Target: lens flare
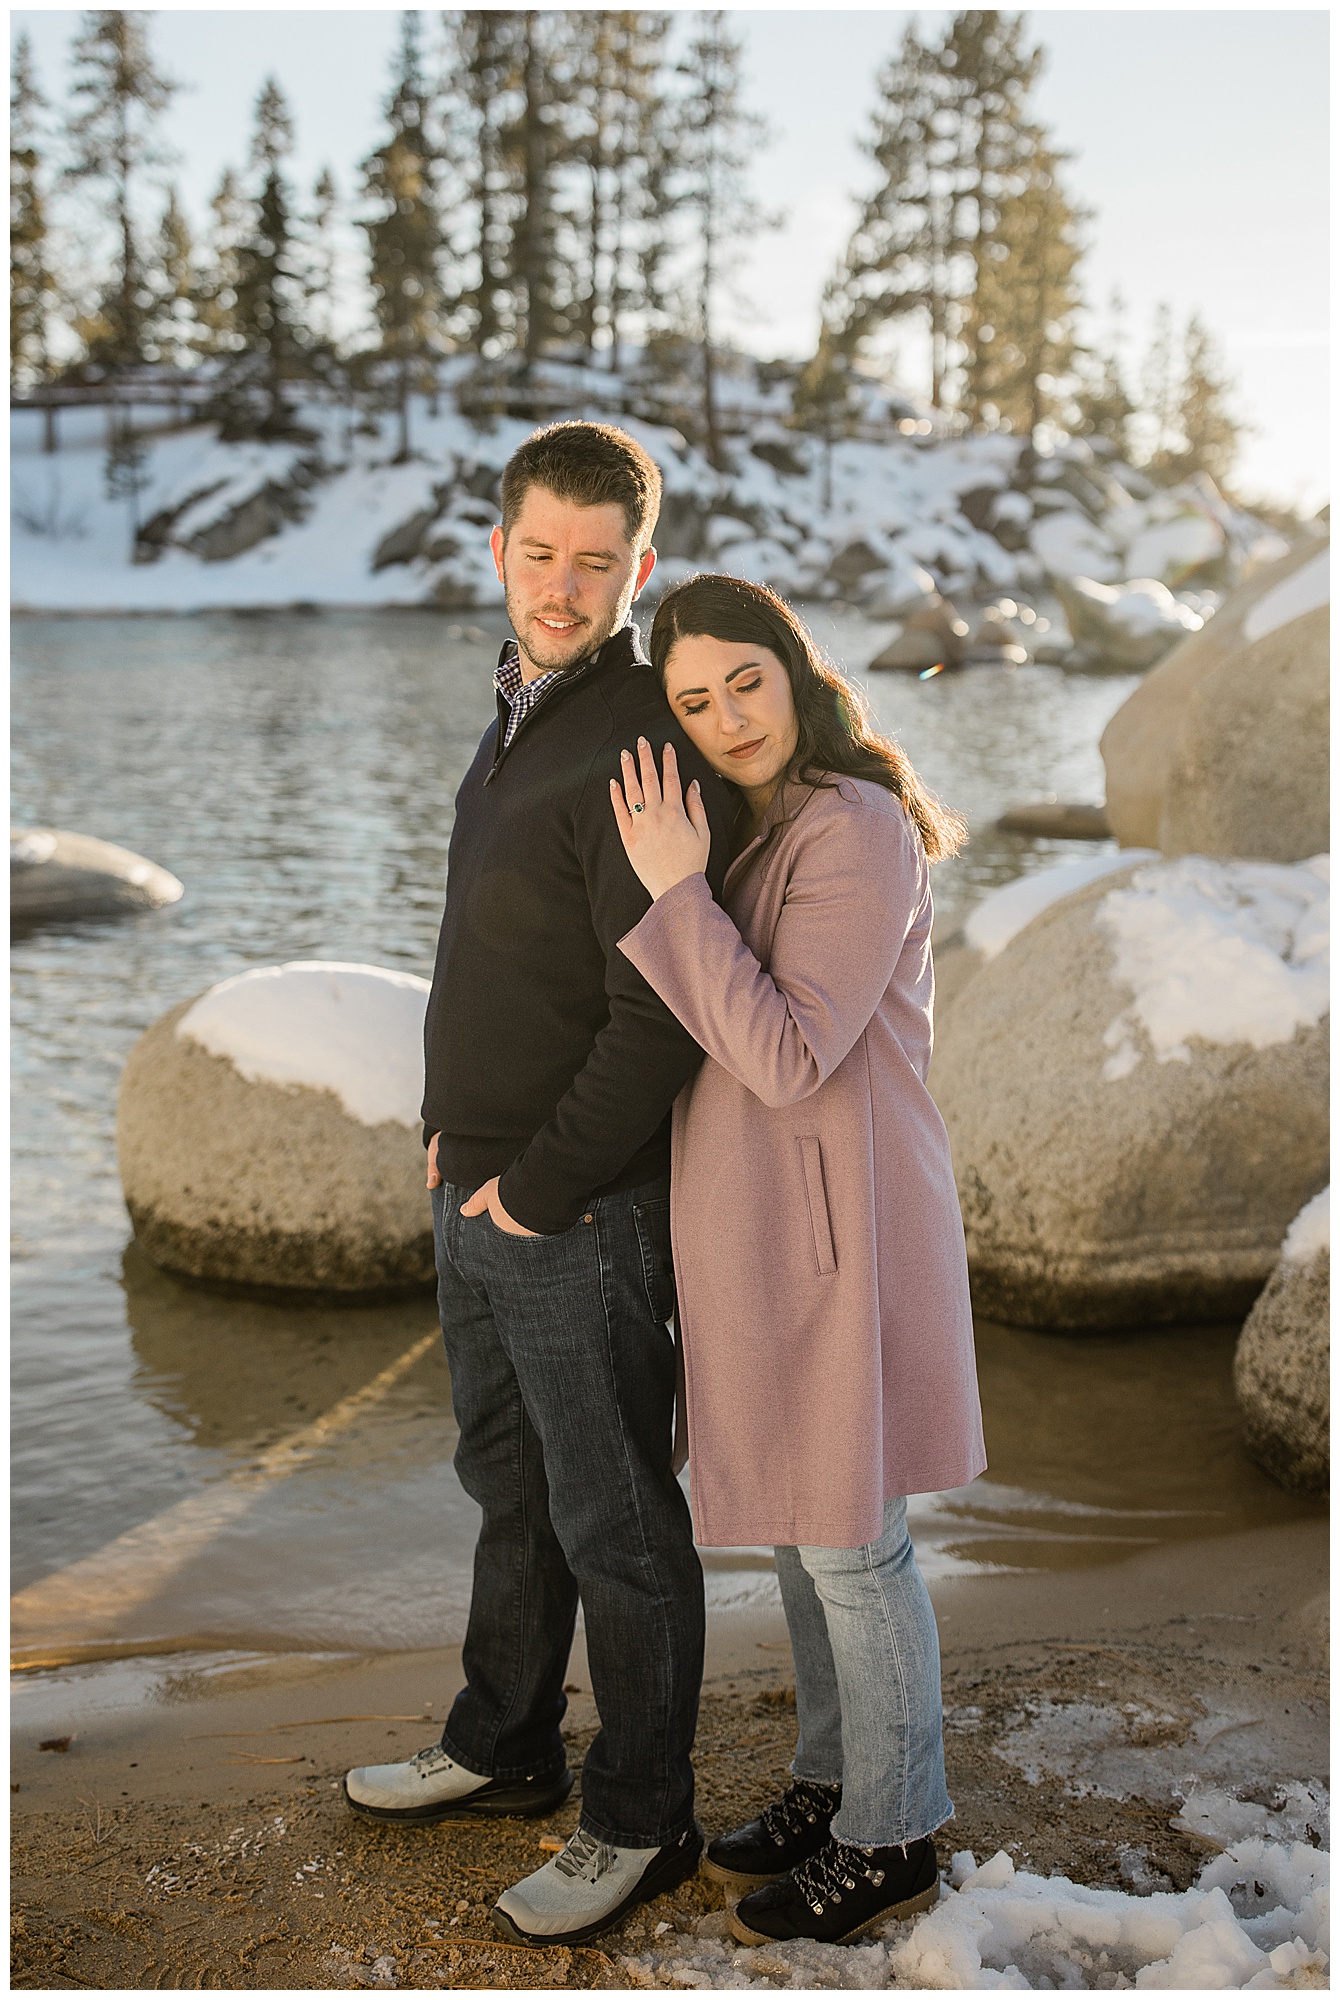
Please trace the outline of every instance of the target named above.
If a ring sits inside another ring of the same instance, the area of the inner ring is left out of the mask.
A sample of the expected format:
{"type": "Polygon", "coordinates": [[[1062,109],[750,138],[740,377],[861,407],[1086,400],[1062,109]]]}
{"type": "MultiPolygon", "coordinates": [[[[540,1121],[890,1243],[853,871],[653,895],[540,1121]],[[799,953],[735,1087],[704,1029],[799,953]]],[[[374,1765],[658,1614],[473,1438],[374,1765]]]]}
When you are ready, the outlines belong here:
{"type": "Polygon", "coordinates": [[[918,676],[919,680],[926,681],[941,673],[944,669],[944,662],[935,664],[920,672],[918,676]]]}

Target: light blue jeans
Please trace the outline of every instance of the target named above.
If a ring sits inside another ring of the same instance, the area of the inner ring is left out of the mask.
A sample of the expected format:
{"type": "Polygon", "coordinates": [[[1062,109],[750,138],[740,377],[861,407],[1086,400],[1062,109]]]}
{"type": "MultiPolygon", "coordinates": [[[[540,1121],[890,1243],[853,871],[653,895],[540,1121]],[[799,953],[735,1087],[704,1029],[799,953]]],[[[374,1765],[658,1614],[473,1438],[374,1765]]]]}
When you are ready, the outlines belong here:
{"type": "Polygon", "coordinates": [[[906,1525],[906,1499],[894,1497],[886,1505],[883,1532],[876,1542],[854,1549],[807,1546],[777,1547],[774,1556],[794,1654],[798,1731],[792,1776],[826,1784],[843,1782],[843,1799],[831,1831],[841,1841],[863,1847],[901,1845],[930,1834],[953,1815],[944,1773],[939,1646],[934,1613],[906,1525]]]}

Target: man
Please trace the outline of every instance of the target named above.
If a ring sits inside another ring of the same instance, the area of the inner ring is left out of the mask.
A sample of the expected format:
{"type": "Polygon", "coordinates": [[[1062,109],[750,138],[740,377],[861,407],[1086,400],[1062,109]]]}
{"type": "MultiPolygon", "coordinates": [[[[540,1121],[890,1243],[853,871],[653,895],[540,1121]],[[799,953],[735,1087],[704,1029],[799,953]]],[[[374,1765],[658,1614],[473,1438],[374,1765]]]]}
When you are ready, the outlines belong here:
{"type": "Polygon", "coordinates": [[[671,1335],[668,1110],[702,1053],[616,947],[649,906],[619,839],[609,794],[624,748],[673,741],[686,778],[699,777],[713,829],[711,881],[719,889],[729,849],[730,796],[676,724],[644,655],[629,608],[652,571],[661,476],[633,438],[610,426],[564,422],[532,435],[506,466],[493,551],[514,633],[497,666],[498,713],[457,796],[444,917],[426,1024],[425,1126],[435,1223],[440,1308],[460,1437],[454,1464],[483,1511],[463,1664],[466,1676],[439,1743],[406,1763],[350,1771],[345,1794],[354,1808],[392,1822],[553,1811],[572,1787],[562,1740],[563,1684],[580,1596],[601,1729],[584,1762],[581,1826],[561,1854],[501,1896],[493,1920],[512,1941],[538,1945],[584,1942],[694,1872],[700,1851],[690,1759],[702,1666],[704,1596],[687,1507],[670,1465],[676,1365],[671,1335]]]}

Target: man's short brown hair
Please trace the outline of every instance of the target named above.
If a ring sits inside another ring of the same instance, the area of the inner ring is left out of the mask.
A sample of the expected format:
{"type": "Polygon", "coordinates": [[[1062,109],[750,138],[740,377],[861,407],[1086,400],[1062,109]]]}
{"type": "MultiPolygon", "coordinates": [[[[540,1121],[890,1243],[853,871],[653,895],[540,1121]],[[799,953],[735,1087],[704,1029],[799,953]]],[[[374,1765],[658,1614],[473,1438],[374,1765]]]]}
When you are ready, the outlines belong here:
{"type": "Polygon", "coordinates": [[[616,426],[579,421],[561,421],[537,431],[516,450],[503,471],[501,485],[503,538],[510,532],[529,488],[537,485],[578,506],[619,505],[623,508],[630,545],[639,556],[649,546],[660,508],[662,484],[660,472],[644,448],[629,434],[616,426]]]}

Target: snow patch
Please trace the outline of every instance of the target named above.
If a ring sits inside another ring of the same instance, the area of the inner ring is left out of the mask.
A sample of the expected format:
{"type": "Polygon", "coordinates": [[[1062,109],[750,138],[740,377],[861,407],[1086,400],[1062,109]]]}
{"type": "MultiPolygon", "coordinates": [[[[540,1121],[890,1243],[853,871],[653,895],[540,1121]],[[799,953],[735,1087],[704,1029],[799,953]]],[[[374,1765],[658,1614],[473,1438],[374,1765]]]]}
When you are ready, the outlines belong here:
{"type": "Polygon", "coordinates": [[[1183,1893],[1136,1894],[1083,1887],[1060,1875],[1047,1878],[1019,1870],[1003,1850],[978,1867],[971,1852],[956,1854],[938,1906],[911,1923],[889,1924],[872,1942],[843,1947],[808,1943],[742,1948],[730,1942],[724,1912],[699,1919],[691,1934],[668,1937],[620,1963],[631,1989],[669,1987],[714,1990],[1003,1990],[1131,1988],[1199,1990],[1324,1988],[1328,1982],[1328,1857],[1307,1844],[1248,1839],[1208,1863],[1193,1887],[1183,1893]]]}
{"type": "Polygon", "coordinates": [[[1243,1043],[1258,1049],[1290,1041],[1299,1029],[1316,1024],[1329,1009],[1329,859],[1324,855],[1292,866],[1190,857],[1142,866],[1127,886],[1112,891],[1097,909],[1095,922],[1112,943],[1114,981],[1132,991],[1132,1001],[1106,1028],[1104,1078],[1113,1082],[1130,1074],[1142,1060],[1141,1033],[1158,1062],[1189,1061],[1191,1038],[1221,1045],[1243,1043]]]}
{"type": "Polygon", "coordinates": [[[1131,543],[1126,553],[1127,571],[1173,581],[1216,557],[1223,549],[1225,537],[1218,523],[1205,512],[1195,511],[1146,527],[1131,543]]]}
{"type": "Polygon", "coordinates": [[[430,984],[415,975],[366,965],[301,960],[242,973],[211,988],[178,1021],[175,1033],[232,1062],[244,1079],[333,1091],[351,1117],[369,1127],[391,1121],[412,1128],[419,1124],[423,1087],[423,1023],[430,984]]]}
{"type": "Polygon", "coordinates": [[[1021,878],[989,894],[971,911],[962,928],[968,945],[988,959],[994,958],[1026,925],[1055,902],[1110,873],[1155,856],[1155,850],[1131,849],[1063,861],[1052,867],[1021,878]]]}
{"type": "Polygon", "coordinates": [[[1225,1853],[1246,1839],[1269,1839],[1273,1845],[1306,1840],[1313,1847],[1329,1849],[1329,1795],[1320,1783],[1291,1781],[1279,1784],[1266,1799],[1250,1794],[1245,1800],[1219,1787],[1201,1787],[1190,1792],[1172,1826],[1225,1853]]]}
{"type": "Polygon", "coordinates": [[[1110,538],[1084,516],[1070,511],[1057,511],[1036,522],[1030,535],[1033,551],[1051,576],[1078,577],[1107,581],[1119,576],[1121,567],[1110,538]]]}
{"type": "Polygon", "coordinates": [[[1330,602],[1330,559],[1328,548],[1264,595],[1247,613],[1243,622],[1243,636],[1250,645],[1283,626],[1330,602]]]}
{"type": "Polygon", "coordinates": [[[1140,637],[1163,630],[1198,631],[1205,621],[1198,613],[1176,599],[1164,583],[1155,578],[1141,576],[1116,586],[1102,585],[1083,577],[1071,578],[1072,589],[1091,601],[1109,623],[1131,636],[1140,637]]]}
{"type": "Polygon", "coordinates": [[[1281,1248],[1281,1260],[1287,1264],[1301,1267],[1309,1264],[1323,1252],[1329,1252],[1330,1189],[1329,1185],[1303,1207],[1290,1226],[1281,1248]]]}

